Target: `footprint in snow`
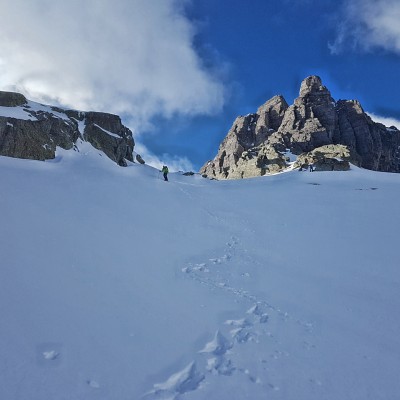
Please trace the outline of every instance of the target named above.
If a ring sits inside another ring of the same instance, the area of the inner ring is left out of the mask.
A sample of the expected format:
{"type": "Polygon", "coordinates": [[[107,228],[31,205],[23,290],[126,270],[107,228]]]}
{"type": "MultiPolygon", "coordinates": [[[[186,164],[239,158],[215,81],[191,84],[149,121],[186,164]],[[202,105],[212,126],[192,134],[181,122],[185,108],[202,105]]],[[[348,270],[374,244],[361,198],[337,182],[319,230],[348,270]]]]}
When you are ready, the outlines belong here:
{"type": "Polygon", "coordinates": [[[100,388],[100,384],[97,381],[93,380],[87,380],[86,383],[92,388],[96,389],[100,388]]]}
{"type": "Polygon", "coordinates": [[[226,254],[222,256],[217,258],[211,258],[208,260],[214,264],[221,264],[230,260],[231,258],[232,257],[228,254],[226,254]]]}
{"type": "Polygon", "coordinates": [[[206,263],[199,263],[201,264],[196,264],[194,265],[190,264],[182,269],[181,271],[184,273],[199,272],[209,272],[209,270],[206,263]]]}
{"type": "Polygon", "coordinates": [[[47,342],[45,343],[39,343],[36,347],[36,355],[37,363],[41,366],[48,368],[55,368],[61,365],[62,361],[63,361],[62,357],[63,351],[62,344],[54,342],[47,342]]]}
{"type": "Polygon", "coordinates": [[[219,330],[217,330],[213,340],[207,343],[203,349],[198,352],[201,353],[209,353],[218,356],[224,355],[228,350],[232,348],[232,344],[225,336],[221,334],[219,330]]]}
{"type": "Polygon", "coordinates": [[[225,357],[221,356],[220,357],[216,357],[208,359],[207,362],[206,370],[212,374],[215,375],[222,375],[229,376],[233,374],[236,369],[233,365],[231,360],[225,358],[225,357]]]}
{"type": "Polygon", "coordinates": [[[206,370],[211,373],[215,375],[231,375],[235,370],[231,360],[225,357],[226,353],[234,346],[225,336],[223,336],[218,329],[213,340],[207,343],[203,349],[198,353],[209,354],[215,356],[208,359],[207,362],[206,370]]]}
{"type": "Polygon", "coordinates": [[[232,338],[237,341],[235,342],[242,343],[240,344],[246,343],[252,340],[255,340],[256,336],[255,334],[249,331],[244,328],[237,328],[230,331],[232,338]]]}
{"type": "Polygon", "coordinates": [[[233,236],[232,238],[231,236],[231,241],[226,243],[227,246],[231,248],[235,246],[239,243],[239,239],[233,236]]]}
{"type": "Polygon", "coordinates": [[[250,322],[245,318],[241,319],[235,320],[226,320],[225,323],[227,325],[234,326],[240,328],[242,328],[252,326],[252,323],[250,322]]]}
{"type": "MultiPolygon", "coordinates": [[[[182,268],[182,272],[190,274],[192,278],[213,288],[218,288],[231,293],[252,302],[253,306],[247,310],[244,318],[238,319],[226,320],[224,324],[233,327],[230,331],[231,340],[227,339],[218,329],[213,339],[198,352],[206,356],[206,363],[203,367],[203,374],[199,372],[190,372],[190,365],[184,370],[171,376],[165,383],[154,385],[151,399],[177,399],[179,395],[187,392],[186,388],[194,390],[200,387],[200,382],[204,379],[207,372],[213,375],[231,375],[236,372],[246,374],[253,383],[261,383],[260,379],[251,375],[249,371],[234,365],[229,356],[230,350],[236,343],[241,345],[251,341],[258,343],[261,336],[274,337],[272,333],[264,330],[258,325],[268,323],[270,317],[267,311],[276,313],[282,320],[295,322],[311,331],[313,327],[312,323],[296,319],[287,313],[265,301],[261,301],[253,294],[245,290],[230,286],[224,282],[218,282],[210,276],[197,273],[213,271],[212,264],[221,264],[231,260],[234,255],[233,248],[239,243],[235,237],[230,242],[226,243],[228,250],[224,256],[208,259],[207,262],[195,264],[189,263],[186,268],[182,268]],[[187,385],[174,385],[176,380],[187,382],[187,385]],[[193,376],[197,379],[183,379],[182,376],[193,376]],[[182,386],[185,390],[178,388],[182,386]]],[[[290,356],[286,351],[276,351],[269,356],[275,359],[290,356]]],[[[272,390],[279,390],[278,386],[270,385],[272,390]]],[[[242,276],[251,276],[243,272],[242,276]]],[[[192,368],[195,368],[194,362],[192,368]]]]}
{"type": "Polygon", "coordinates": [[[182,370],[174,374],[164,382],[153,385],[153,389],[144,396],[145,399],[161,399],[169,400],[177,399],[181,395],[188,392],[193,391],[199,388],[201,383],[205,379],[204,375],[197,370],[195,362],[193,361],[182,370]]]}
{"type": "Polygon", "coordinates": [[[269,318],[269,315],[265,312],[264,311],[259,304],[255,304],[254,306],[249,309],[246,313],[255,316],[259,323],[263,324],[268,322],[269,318]]]}
{"type": "Polygon", "coordinates": [[[50,350],[52,351],[44,351],[42,354],[44,359],[47,360],[54,360],[58,358],[60,354],[56,351],[54,350],[50,350]]]}

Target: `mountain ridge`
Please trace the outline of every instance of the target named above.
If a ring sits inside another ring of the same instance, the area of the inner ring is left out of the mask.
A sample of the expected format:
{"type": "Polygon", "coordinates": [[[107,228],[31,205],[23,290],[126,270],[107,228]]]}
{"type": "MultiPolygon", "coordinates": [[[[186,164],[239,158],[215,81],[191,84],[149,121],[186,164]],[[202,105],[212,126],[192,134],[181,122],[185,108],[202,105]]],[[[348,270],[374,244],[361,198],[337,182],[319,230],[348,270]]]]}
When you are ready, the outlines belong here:
{"type": "Polygon", "coordinates": [[[299,167],[313,163],[316,170],[349,169],[349,163],[371,170],[390,172],[400,172],[400,131],[394,127],[389,128],[382,124],[373,121],[363,109],[358,100],[334,100],[329,90],[323,85],[320,77],[312,75],[303,80],[300,87],[299,95],[290,107],[282,95],[277,95],[258,108],[256,113],[237,117],[227,135],[220,146],[216,157],[205,164],[200,171],[205,177],[220,179],[239,179],[280,172],[286,169],[299,167]],[[287,153],[298,156],[294,163],[287,153]]]}
{"type": "MultiPolygon", "coordinates": [[[[118,115],[100,112],[71,110],[42,104],[30,101],[20,93],[0,91],[0,155],[17,158],[41,160],[54,159],[57,147],[69,150],[73,149],[78,151],[76,144],[78,139],[89,142],[93,147],[102,152],[120,166],[126,166],[128,161],[134,162],[134,148],[135,144],[131,130],[122,124],[121,119],[118,115]]],[[[137,155],[136,160],[141,163],[145,162],[137,155]]]]}

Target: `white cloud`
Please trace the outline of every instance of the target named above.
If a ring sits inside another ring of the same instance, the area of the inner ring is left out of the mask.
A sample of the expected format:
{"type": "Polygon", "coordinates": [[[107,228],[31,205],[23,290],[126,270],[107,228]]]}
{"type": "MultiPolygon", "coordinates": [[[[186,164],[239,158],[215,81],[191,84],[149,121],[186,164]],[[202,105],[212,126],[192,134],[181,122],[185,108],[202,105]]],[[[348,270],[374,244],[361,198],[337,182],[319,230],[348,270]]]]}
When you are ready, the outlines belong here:
{"type": "Polygon", "coordinates": [[[53,104],[57,103],[81,110],[96,110],[128,115],[130,120],[136,121],[134,128],[143,127],[155,115],[169,117],[177,113],[185,115],[210,114],[221,110],[224,99],[224,88],[220,81],[205,68],[193,45],[194,27],[182,12],[187,0],[0,0],[0,13],[3,17],[0,26],[0,90],[13,90],[22,92],[32,99],[53,104]]]}
{"type": "Polygon", "coordinates": [[[182,171],[187,172],[196,170],[190,160],[186,157],[181,157],[173,155],[166,153],[160,157],[151,152],[150,150],[141,143],[135,140],[135,152],[141,155],[141,157],[145,160],[146,164],[158,169],[161,170],[163,165],[167,165],[169,170],[172,172],[182,171]]]}
{"type": "Polygon", "coordinates": [[[384,117],[377,115],[373,113],[368,112],[367,114],[371,117],[374,122],[377,122],[382,124],[388,127],[394,126],[398,129],[400,129],[400,120],[394,119],[395,118],[384,117]]]}
{"type": "Polygon", "coordinates": [[[400,53],[400,0],[346,0],[341,24],[339,26],[336,39],[333,43],[329,45],[331,52],[335,54],[340,53],[348,45],[358,49],[369,51],[375,48],[381,48],[396,53],[400,53]]]}

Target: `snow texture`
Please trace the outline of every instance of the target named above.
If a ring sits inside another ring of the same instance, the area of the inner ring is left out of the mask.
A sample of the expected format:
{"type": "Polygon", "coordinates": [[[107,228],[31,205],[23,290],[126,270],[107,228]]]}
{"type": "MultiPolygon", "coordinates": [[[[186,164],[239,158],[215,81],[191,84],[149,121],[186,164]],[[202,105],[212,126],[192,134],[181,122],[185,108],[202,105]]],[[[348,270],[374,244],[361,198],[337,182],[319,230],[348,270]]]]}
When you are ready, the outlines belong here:
{"type": "Polygon", "coordinates": [[[349,172],[288,173],[247,180],[219,182],[172,173],[165,183],[157,170],[145,165],[129,164],[127,168],[118,167],[87,143],[78,143],[79,152],[58,150],[55,160],[43,162],[0,157],[1,257],[0,280],[0,399],[11,400],[117,399],[232,400],[252,399],[297,400],[394,400],[400,397],[400,342],[400,273],[398,255],[400,176],[352,168],[349,172]]]}

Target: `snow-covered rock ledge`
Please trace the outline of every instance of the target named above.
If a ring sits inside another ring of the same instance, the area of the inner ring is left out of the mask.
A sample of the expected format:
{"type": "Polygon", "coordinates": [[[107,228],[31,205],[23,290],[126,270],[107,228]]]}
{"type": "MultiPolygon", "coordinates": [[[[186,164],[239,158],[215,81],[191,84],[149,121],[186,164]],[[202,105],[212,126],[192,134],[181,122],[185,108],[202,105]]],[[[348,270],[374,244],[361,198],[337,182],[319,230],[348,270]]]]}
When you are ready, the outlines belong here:
{"type": "Polygon", "coordinates": [[[119,116],[107,113],[93,112],[83,112],[44,105],[27,100],[22,94],[10,92],[0,92],[0,155],[17,158],[43,160],[55,158],[56,147],[60,147],[67,150],[75,148],[76,141],[80,139],[88,142],[94,147],[104,153],[119,165],[126,166],[128,161],[133,161],[134,140],[130,129],[123,125],[119,116]]]}

